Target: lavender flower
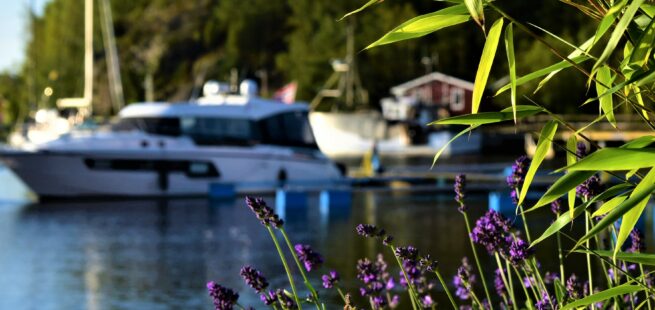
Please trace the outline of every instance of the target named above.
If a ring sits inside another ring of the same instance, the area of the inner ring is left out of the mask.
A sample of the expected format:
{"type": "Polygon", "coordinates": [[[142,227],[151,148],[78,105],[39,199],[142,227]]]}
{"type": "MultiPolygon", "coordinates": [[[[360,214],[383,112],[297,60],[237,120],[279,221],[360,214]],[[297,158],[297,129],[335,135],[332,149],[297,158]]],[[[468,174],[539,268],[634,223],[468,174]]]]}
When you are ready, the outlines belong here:
{"type": "Polygon", "coordinates": [[[516,160],[512,166],[512,172],[507,178],[507,183],[510,188],[514,191],[521,188],[523,184],[527,170],[531,162],[531,161],[527,156],[523,155],[516,160]]]}
{"type": "Polygon", "coordinates": [[[453,280],[456,290],[455,294],[462,300],[467,300],[470,298],[471,290],[476,281],[475,275],[471,274],[472,268],[468,262],[468,258],[464,257],[462,260],[462,265],[458,269],[457,273],[453,280]]]}
{"type": "Polygon", "coordinates": [[[521,238],[517,238],[509,245],[509,259],[512,264],[516,266],[520,265],[524,261],[530,256],[532,255],[532,249],[529,248],[529,244],[521,238]]]}
{"type": "Polygon", "coordinates": [[[387,297],[395,285],[393,278],[389,274],[386,270],[388,266],[384,260],[382,255],[378,254],[376,262],[372,262],[366,258],[359,260],[357,266],[357,278],[361,280],[365,285],[359,289],[362,296],[368,296],[372,304],[378,307],[382,307],[388,303],[390,308],[394,308],[398,303],[398,298],[396,295],[393,300],[388,300],[387,297]]]}
{"type": "Polygon", "coordinates": [[[476,225],[470,234],[471,240],[485,247],[489,253],[499,252],[503,253],[507,247],[508,243],[506,238],[510,228],[510,222],[499,213],[490,209],[485,215],[476,221],[476,225]]]}
{"type": "Polygon", "coordinates": [[[602,192],[603,188],[597,175],[594,175],[576,187],[576,195],[587,200],[591,199],[602,192]]]}
{"type": "Polygon", "coordinates": [[[559,275],[556,273],[550,272],[546,272],[544,278],[545,285],[546,284],[552,284],[557,281],[559,280],[559,275]]]}
{"type": "Polygon", "coordinates": [[[582,285],[575,274],[572,274],[566,282],[566,289],[568,297],[575,300],[576,299],[581,298],[584,294],[584,289],[582,285]]]}
{"type": "Polygon", "coordinates": [[[557,308],[556,306],[555,308],[556,300],[551,299],[547,292],[543,292],[542,295],[542,299],[538,300],[535,306],[537,310],[553,310],[557,308]]]}
{"type": "Polygon", "coordinates": [[[383,237],[386,239],[388,237],[392,239],[388,240],[389,243],[394,238],[390,236],[385,236],[385,230],[374,225],[366,224],[360,224],[356,226],[356,231],[360,236],[367,237],[383,237]]]}
{"type": "Polygon", "coordinates": [[[222,286],[212,281],[207,283],[207,288],[210,296],[212,297],[214,306],[216,310],[231,310],[238,299],[239,295],[232,290],[228,288],[222,286]]]}
{"type": "Polygon", "coordinates": [[[268,226],[275,228],[280,228],[283,226],[284,222],[271,208],[267,206],[266,202],[261,198],[254,198],[247,196],[245,199],[248,207],[252,210],[263,225],[268,226]]]}
{"type": "Polygon", "coordinates": [[[576,156],[581,159],[582,158],[583,158],[588,154],[586,146],[584,142],[578,142],[576,146],[576,156]]]}
{"type": "Polygon", "coordinates": [[[416,260],[418,256],[418,250],[412,246],[408,246],[406,247],[399,247],[395,249],[395,255],[402,260],[416,260]]]}
{"type": "Polygon", "coordinates": [[[287,295],[281,290],[277,290],[276,293],[278,301],[282,306],[283,309],[297,309],[297,306],[292,298],[287,295]]]}
{"type": "Polygon", "coordinates": [[[555,215],[559,215],[559,214],[561,211],[561,199],[557,199],[551,203],[551,210],[555,215]]]}
{"type": "Polygon", "coordinates": [[[394,236],[388,235],[384,237],[383,242],[382,240],[383,245],[387,246],[391,246],[392,245],[393,237],[394,236]]]}
{"type": "Polygon", "coordinates": [[[432,260],[429,254],[420,259],[419,261],[419,265],[422,269],[427,271],[430,272],[434,272],[438,265],[438,261],[434,260],[432,260]]]}
{"type": "Polygon", "coordinates": [[[338,273],[336,271],[332,270],[327,274],[322,276],[323,286],[327,289],[333,288],[335,284],[339,282],[340,278],[338,273]]]}
{"type": "Polygon", "coordinates": [[[240,270],[240,274],[243,278],[247,285],[254,289],[257,293],[261,293],[263,291],[268,287],[268,283],[266,279],[261,272],[257,270],[250,266],[245,266],[240,270]]]}
{"type": "Polygon", "coordinates": [[[303,263],[305,268],[308,272],[315,269],[323,263],[323,260],[319,253],[313,251],[309,245],[296,244],[294,247],[299,260],[303,263]]]}
{"type": "Polygon", "coordinates": [[[264,304],[269,306],[272,305],[278,301],[277,292],[272,290],[262,295],[261,294],[260,298],[264,304]]]}
{"type": "Polygon", "coordinates": [[[385,297],[383,296],[372,296],[371,298],[373,306],[373,309],[380,309],[384,308],[387,304],[387,301],[385,297]]]}
{"type": "Polygon", "coordinates": [[[455,199],[455,200],[459,205],[459,206],[458,210],[463,213],[467,211],[467,207],[464,202],[465,194],[466,179],[466,175],[462,174],[458,174],[455,179],[454,190],[456,194],[455,199]]]}
{"type": "Polygon", "coordinates": [[[628,252],[635,253],[639,253],[645,250],[644,240],[643,239],[643,235],[639,229],[633,229],[630,234],[631,244],[630,248],[626,251],[628,252]]]}
{"type": "Polygon", "coordinates": [[[494,283],[494,287],[496,291],[499,296],[503,296],[506,295],[507,291],[506,287],[502,278],[502,275],[503,271],[499,268],[498,267],[495,271],[494,283]]]}

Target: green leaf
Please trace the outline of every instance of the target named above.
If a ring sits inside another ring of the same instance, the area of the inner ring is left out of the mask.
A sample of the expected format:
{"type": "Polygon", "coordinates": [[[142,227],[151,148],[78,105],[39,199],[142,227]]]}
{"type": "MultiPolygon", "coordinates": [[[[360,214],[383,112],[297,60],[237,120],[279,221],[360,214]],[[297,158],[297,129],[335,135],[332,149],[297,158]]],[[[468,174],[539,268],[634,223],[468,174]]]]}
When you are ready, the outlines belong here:
{"type": "Polygon", "coordinates": [[[447,27],[459,24],[468,21],[470,17],[464,5],[454,5],[435,12],[415,17],[403,23],[392,30],[376,41],[365,48],[368,49],[378,46],[392,43],[404,40],[420,37],[447,27]]]}
{"type": "Polygon", "coordinates": [[[565,300],[566,296],[566,290],[565,288],[560,281],[556,280],[554,283],[555,293],[558,305],[559,304],[563,304],[565,300]]]}
{"type": "Polygon", "coordinates": [[[637,149],[646,147],[655,142],[655,136],[647,135],[645,135],[630,141],[619,147],[622,148],[628,148],[637,149]]]}
{"type": "Polygon", "coordinates": [[[513,27],[511,23],[505,28],[505,46],[508,59],[509,71],[511,91],[511,102],[514,113],[514,121],[516,125],[517,121],[516,116],[516,89],[517,85],[516,80],[516,68],[514,48],[513,37],[513,27]]]}
{"type": "MultiPolygon", "coordinates": [[[[579,48],[575,48],[575,50],[567,56],[567,58],[577,64],[575,58],[583,54],[581,53],[586,53],[585,50],[592,45],[594,38],[592,37],[583,43],[579,48]]],[[[533,93],[537,93],[548,81],[563,69],[559,69],[552,72],[548,74],[545,78],[541,80],[536,88],[533,93]]],[[[590,55],[584,55],[590,58],[590,55]]],[[[572,66],[568,61],[566,62],[569,63],[569,66],[572,66]]]]}
{"type": "Polygon", "coordinates": [[[593,45],[589,46],[586,50],[589,51],[598,41],[606,32],[614,22],[616,18],[616,13],[620,11],[627,3],[627,0],[622,0],[611,7],[601,21],[594,36],[593,45]]]}
{"type": "Polygon", "coordinates": [[[474,20],[483,30],[484,32],[484,9],[483,5],[482,0],[464,0],[464,2],[471,16],[474,20]]]}
{"type": "MultiPolygon", "coordinates": [[[[479,125],[495,123],[511,120],[513,119],[512,108],[502,110],[499,112],[484,112],[476,114],[470,114],[446,118],[427,124],[429,125],[479,125]]],[[[521,118],[534,115],[544,110],[540,107],[524,105],[518,105],[516,108],[518,118],[521,118]]]]}
{"type": "Polygon", "coordinates": [[[338,20],[340,21],[351,15],[355,14],[362,11],[368,7],[372,6],[373,5],[385,1],[383,0],[369,0],[369,1],[359,8],[346,14],[338,20]]]}
{"type": "MultiPolygon", "coordinates": [[[[576,152],[577,148],[577,140],[576,135],[571,135],[567,141],[567,150],[566,154],[567,162],[567,166],[574,164],[577,160],[576,152]]],[[[569,209],[572,216],[575,203],[576,193],[575,187],[568,191],[568,201],[569,209]]]]}
{"type": "Polygon", "coordinates": [[[546,192],[532,208],[527,212],[534,210],[552,202],[557,199],[563,196],[571,190],[575,190],[576,186],[577,186],[586,180],[593,175],[596,171],[573,171],[566,174],[557,180],[546,192]]]}
{"type": "Polygon", "coordinates": [[[561,308],[561,310],[576,309],[574,308],[585,307],[592,304],[603,301],[608,300],[614,297],[641,291],[646,289],[644,287],[639,285],[624,284],[619,286],[613,287],[603,291],[588,296],[570,303],[561,308]]]}
{"type": "Polygon", "coordinates": [[[432,168],[435,165],[438,159],[445,149],[455,140],[461,136],[479,127],[479,125],[471,125],[471,126],[463,130],[459,133],[453,137],[444,145],[443,145],[435,155],[433,159],[432,168]]]}
{"type": "MultiPolygon", "coordinates": [[[[632,208],[624,214],[622,220],[615,247],[614,253],[617,253],[625,241],[636,224],[647,204],[650,198],[650,191],[648,195],[639,202],[632,208]]],[[[655,184],[655,168],[652,168],[650,171],[635,188],[631,194],[630,197],[636,196],[647,190],[648,186],[655,184]]]]}
{"type": "Polygon", "coordinates": [[[560,215],[544,232],[540,237],[533,241],[530,247],[533,247],[537,244],[551,236],[570,223],[574,219],[580,215],[584,213],[585,209],[590,205],[589,201],[573,209],[573,212],[565,212],[560,215]]]}
{"type": "Polygon", "coordinates": [[[599,58],[596,62],[593,68],[592,72],[596,71],[599,67],[607,61],[613,52],[631,21],[638,10],[640,5],[645,1],[643,0],[634,0],[627,8],[624,12],[622,17],[616,25],[605,48],[603,52],[599,58]]]}
{"type": "Polygon", "coordinates": [[[603,148],[591,154],[574,164],[564,168],[570,171],[605,171],[628,170],[638,169],[652,167],[655,162],[655,148],[644,148],[640,149],[622,148],[603,148]]]}
{"type": "Polygon", "coordinates": [[[519,197],[518,205],[522,204],[527,194],[530,185],[539,167],[543,161],[549,149],[551,148],[554,136],[557,131],[558,126],[556,121],[552,120],[544,126],[541,132],[532,161],[525,176],[524,183],[521,189],[519,197]]]}
{"type": "Polygon", "coordinates": [[[621,195],[617,196],[606,202],[591,215],[593,217],[603,216],[604,215],[612,211],[612,210],[626,199],[627,199],[628,195],[624,194],[625,195],[621,195]]]}
{"type": "Polygon", "coordinates": [[[474,85],[472,107],[472,114],[477,114],[486,86],[489,75],[495,56],[503,23],[503,19],[499,18],[492,26],[486,39],[482,54],[480,58],[480,62],[477,71],[474,85]]]}
{"type": "MultiPolygon", "coordinates": [[[[655,184],[645,184],[638,193],[635,189],[630,197],[616,207],[595,225],[589,231],[586,235],[579,239],[574,248],[578,248],[582,244],[609,226],[614,224],[618,219],[638,204],[644,199],[649,196],[652,191],[655,190],[655,184]]],[[[644,183],[643,180],[640,184],[644,183]]]]}
{"type": "Polygon", "coordinates": [[[616,253],[616,256],[612,251],[606,250],[596,250],[592,251],[580,250],[576,250],[575,252],[587,254],[587,253],[601,256],[605,257],[610,258],[616,257],[616,259],[627,262],[632,263],[642,264],[651,266],[655,266],[655,254],[636,253],[620,252],[616,253]]]}
{"type": "MultiPolygon", "coordinates": [[[[518,86],[522,85],[536,79],[572,66],[572,64],[565,60],[560,61],[560,62],[530,73],[524,76],[517,78],[516,82],[518,86]]],[[[590,57],[583,55],[578,56],[570,59],[574,64],[579,64],[590,59],[590,57]]],[[[502,93],[511,88],[511,84],[507,84],[499,89],[493,96],[497,96],[502,93]]]]}
{"type": "Polygon", "coordinates": [[[635,65],[639,67],[643,67],[647,62],[652,50],[653,43],[655,42],[655,18],[653,18],[645,29],[643,33],[636,44],[636,46],[630,56],[629,65],[635,65]]]}
{"type": "MultiPolygon", "coordinates": [[[[595,83],[598,96],[599,96],[609,89],[613,82],[613,79],[611,75],[611,71],[608,66],[604,65],[598,69],[596,76],[596,83],[595,83]]],[[[616,128],[616,121],[613,110],[613,95],[599,97],[599,100],[602,111],[605,112],[607,119],[612,126],[616,128]]]]}

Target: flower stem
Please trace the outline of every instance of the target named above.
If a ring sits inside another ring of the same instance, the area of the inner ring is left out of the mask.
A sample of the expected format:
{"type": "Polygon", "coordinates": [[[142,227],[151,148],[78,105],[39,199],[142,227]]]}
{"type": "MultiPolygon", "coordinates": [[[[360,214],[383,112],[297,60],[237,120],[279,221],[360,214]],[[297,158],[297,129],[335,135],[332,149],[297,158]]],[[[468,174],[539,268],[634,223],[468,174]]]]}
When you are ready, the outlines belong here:
{"type": "Polygon", "coordinates": [[[287,274],[290,285],[297,305],[299,310],[303,310],[295,287],[293,276],[289,267],[286,260],[285,256],[273,231],[271,227],[267,226],[266,227],[274,243],[279,255],[285,270],[287,274]]]}
{"type": "MultiPolygon", "coordinates": [[[[593,294],[593,282],[592,277],[593,271],[592,273],[591,259],[591,255],[587,250],[586,258],[587,262],[588,282],[589,290],[589,294],[593,294]]],[[[588,211],[585,211],[585,234],[589,234],[590,225],[590,221],[588,211]]],[[[589,249],[590,247],[590,243],[588,239],[585,243],[585,246],[589,249]]]]}
{"type": "Polygon", "coordinates": [[[401,270],[406,281],[408,288],[408,292],[412,305],[412,309],[416,310],[418,302],[417,297],[419,296],[417,296],[409,279],[406,272],[403,267],[402,263],[399,258],[395,254],[395,248],[393,245],[389,245],[389,247],[401,270]]]}
{"type": "MultiPolygon", "coordinates": [[[[532,305],[533,303],[531,300],[530,296],[522,280],[521,282],[521,286],[523,290],[527,300],[526,302],[528,305],[532,305]]],[[[520,281],[521,278],[520,274],[518,271],[514,266],[513,268],[520,281]]]]}
{"type": "Polygon", "coordinates": [[[466,212],[462,212],[465,222],[467,230],[469,242],[474,256],[480,277],[486,297],[490,302],[491,310],[493,310],[493,306],[491,304],[491,300],[490,295],[481,265],[474,242],[473,241],[470,236],[471,234],[471,230],[469,221],[468,216],[466,212]]]}
{"type": "Polygon", "coordinates": [[[305,273],[297,255],[292,245],[288,236],[283,228],[279,228],[280,231],[294,259],[303,278],[305,286],[309,289],[318,309],[320,309],[319,304],[318,294],[309,281],[305,273]]]}
{"type": "Polygon", "coordinates": [[[340,288],[335,285],[335,287],[337,291],[344,303],[344,304],[347,303],[346,297],[345,296],[340,288]]]}
{"type": "MultiPolygon", "coordinates": [[[[495,256],[498,267],[500,271],[501,278],[504,284],[508,291],[508,295],[509,295],[513,305],[514,309],[517,309],[517,306],[513,290],[513,288],[508,281],[505,274],[504,269],[502,266],[502,263],[499,256],[497,252],[496,251],[495,256]]],[[[508,269],[508,275],[510,275],[508,269]]]]}
{"type": "MultiPolygon", "coordinates": [[[[521,215],[522,220],[528,243],[532,244],[531,240],[531,236],[529,231],[528,224],[526,220],[526,217],[522,205],[519,205],[518,208],[521,215]]],[[[520,193],[519,193],[518,189],[515,189],[517,197],[519,197],[520,193]]]]}
{"type": "Polygon", "coordinates": [[[454,310],[456,310],[459,308],[458,307],[445,282],[438,268],[434,268],[436,269],[434,271],[443,288],[447,295],[452,305],[454,310]]]}
{"type": "MultiPolygon", "coordinates": [[[[564,269],[562,249],[560,232],[558,231],[557,230],[556,235],[558,250],[558,255],[560,271],[560,281],[563,286],[565,285],[565,269],[564,269]]],[[[559,217],[559,212],[558,215],[559,217]]]]}

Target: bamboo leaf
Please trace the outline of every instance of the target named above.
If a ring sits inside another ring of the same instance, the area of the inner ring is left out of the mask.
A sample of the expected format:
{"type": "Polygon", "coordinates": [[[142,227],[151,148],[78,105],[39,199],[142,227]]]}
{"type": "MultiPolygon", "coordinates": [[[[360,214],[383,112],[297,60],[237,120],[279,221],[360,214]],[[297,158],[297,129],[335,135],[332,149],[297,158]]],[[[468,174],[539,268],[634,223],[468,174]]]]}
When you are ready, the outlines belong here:
{"type": "Polygon", "coordinates": [[[593,175],[596,171],[571,171],[560,178],[553,184],[532,208],[527,211],[529,212],[536,209],[548,204],[561,197],[571,190],[575,190],[576,186],[577,186],[586,180],[593,175]]]}
{"type": "Polygon", "coordinates": [[[621,9],[627,4],[627,0],[622,0],[611,7],[601,21],[594,36],[594,40],[592,45],[585,50],[589,51],[607,31],[614,22],[616,18],[616,13],[620,12],[621,9]]]}
{"type": "Polygon", "coordinates": [[[491,68],[494,60],[503,23],[503,19],[499,18],[492,26],[487,37],[480,60],[476,75],[473,93],[472,114],[476,114],[478,112],[482,97],[484,93],[491,68]]]}
{"type": "Polygon", "coordinates": [[[514,48],[513,37],[513,27],[511,23],[505,28],[505,46],[508,59],[509,71],[510,80],[511,96],[511,102],[514,114],[514,119],[515,125],[517,121],[516,114],[516,89],[517,85],[516,80],[516,68],[514,48]]]}
{"type": "Polygon", "coordinates": [[[631,196],[616,207],[594,226],[589,231],[586,235],[579,239],[577,243],[573,249],[577,248],[586,241],[606,228],[611,225],[623,215],[633,208],[645,198],[649,196],[652,191],[655,190],[655,184],[647,184],[638,192],[635,190],[631,196]]]}
{"type": "Polygon", "coordinates": [[[433,159],[432,168],[435,165],[438,159],[445,149],[455,140],[461,136],[475,129],[480,126],[477,123],[476,125],[472,125],[469,127],[463,130],[459,133],[453,137],[444,145],[443,145],[435,155],[433,159]]]}
{"type": "Polygon", "coordinates": [[[537,244],[541,242],[551,236],[570,223],[574,219],[580,215],[584,213],[585,209],[590,205],[589,201],[573,209],[573,212],[565,212],[560,215],[544,232],[540,237],[533,241],[530,247],[533,247],[537,244]]]}
{"type": "Polygon", "coordinates": [[[420,37],[447,27],[459,24],[468,21],[470,17],[464,5],[454,5],[435,12],[415,17],[403,23],[392,30],[376,41],[365,48],[368,49],[378,46],[392,43],[404,40],[420,37]]]}
{"type": "Polygon", "coordinates": [[[383,2],[385,0],[369,0],[369,1],[359,8],[346,14],[338,20],[340,21],[351,15],[355,14],[362,11],[367,8],[375,4],[383,2]]]}
{"type": "Polygon", "coordinates": [[[654,142],[655,142],[655,136],[649,135],[645,135],[630,141],[619,147],[621,148],[625,148],[636,149],[643,148],[650,145],[654,142]]]}
{"type": "Polygon", "coordinates": [[[613,52],[631,21],[638,10],[640,5],[645,1],[643,0],[634,0],[626,9],[623,14],[623,15],[615,27],[605,48],[603,52],[595,64],[592,71],[593,73],[597,69],[608,60],[610,56],[613,52]]]}
{"type": "MultiPolygon", "coordinates": [[[[614,254],[618,253],[618,252],[634,227],[646,206],[650,198],[650,192],[647,193],[649,194],[628,211],[623,216],[615,247],[614,254]]],[[[630,197],[639,195],[646,190],[649,185],[655,184],[655,168],[652,168],[650,171],[635,188],[631,194],[630,197]]]]}
{"type": "MultiPolygon", "coordinates": [[[[592,45],[594,38],[592,37],[586,41],[566,57],[577,64],[575,60],[577,56],[578,58],[586,49],[592,45]]],[[[563,69],[559,69],[552,72],[548,74],[545,78],[541,80],[536,88],[533,93],[537,93],[548,81],[563,69]]],[[[588,54],[584,56],[591,58],[588,54]]],[[[570,64],[569,62],[569,66],[573,66],[570,64]]]]}
{"type": "MultiPolygon", "coordinates": [[[[554,72],[558,72],[563,69],[568,68],[572,66],[572,64],[565,60],[560,61],[560,62],[530,73],[524,76],[517,78],[516,82],[518,86],[522,85],[538,78],[545,76],[554,72]]],[[[584,55],[580,55],[569,59],[576,64],[579,64],[590,59],[590,57],[584,55]]],[[[493,96],[497,96],[502,93],[511,88],[511,84],[507,84],[499,89],[493,96]]]]}
{"type": "Polygon", "coordinates": [[[464,0],[464,2],[471,16],[474,20],[483,30],[484,32],[484,16],[483,5],[482,0],[464,0]]]}
{"type": "MultiPolygon", "coordinates": [[[[611,75],[611,71],[609,67],[604,65],[598,69],[596,76],[596,89],[599,96],[609,89],[607,86],[611,86],[613,82],[611,75]]],[[[613,110],[613,95],[601,97],[600,96],[599,100],[602,111],[605,112],[607,120],[616,128],[616,121],[613,110]]]]}
{"type": "Polygon", "coordinates": [[[543,161],[549,149],[551,148],[553,139],[558,127],[557,122],[553,120],[547,123],[543,128],[540,135],[533,158],[526,174],[523,186],[522,186],[519,197],[518,205],[521,205],[527,194],[530,185],[539,167],[543,161]]]}
{"type": "Polygon", "coordinates": [[[593,251],[577,250],[574,252],[587,254],[588,253],[605,257],[610,258],[616,257],[616,259],[631,263],[644,264],[644,265],[655,266],[655,254],[636,253],[620,252],[616,253],[616,256],[612,251],[606,250],[597,250],[593,251]]]}
{"type": "Polygon", "coordinates": [[[606,202],[591,215],[593,217],[603,216],[604,215],[612,211],[612,210],[626,199],[627,199],[628,195],[619,195],[606,202]]]}
{"type": "Polygon", "coordinates": [[[574,164],[564,168],[570,171],[605,171],[628,170],[638,169],[652,167],[655,162],[655,148],[644,148],[640,149],[624,148],[603,148],[591,154],[574,164]]]}
{"type": "MultiPolygon", "coordinates": [[[[470,114],[446,118],[427,124],[430,125],[479,125],[495,123],[511,120],[513,119],[512,108],[504,109],[499,112],[485,112],[474,114],[470,114]]],[[[524,117],[531,116],[543,111],[540,107],[524,105],[520,105],[516,106],[517,116],[519,119],[524,117]]]]}
{"type": "MultiPolygon", "coordinates": [[[[566,154],[567,162],[567,166],[574,164],[577,160],[576,152],[577,148],[577,139],[575,135],[571,135],[567,141],[567,150],[566,154]]],[[[569,208],[571,215],[573,215],[574,206],[575,204],[576,192],[575,187],[568,191],[567,195],[569,208]]],[[[566,172],[569,173],[571,172],[566,172]]]]}
{"type": "Polygon", "coordinates": [[[643,67],[647,62],[652,50],[653,43],[655,42],[655,18],[653,18],[645,29],[643,33],[636,44],[634,50],[630,56],[629,65],[635,65],[639,67],[643,67]]]}
{"type": "Polygon", "coordinates": [[[638,285],[626,284],[610,288],[606,290],[588,296],[578,300],[572,302],[564,306],[561,310],[565,310],[578,308],[587,306],[602,301],[608,300],[614,297],[641,291],[645,289],[643,286],[638,285]]]}

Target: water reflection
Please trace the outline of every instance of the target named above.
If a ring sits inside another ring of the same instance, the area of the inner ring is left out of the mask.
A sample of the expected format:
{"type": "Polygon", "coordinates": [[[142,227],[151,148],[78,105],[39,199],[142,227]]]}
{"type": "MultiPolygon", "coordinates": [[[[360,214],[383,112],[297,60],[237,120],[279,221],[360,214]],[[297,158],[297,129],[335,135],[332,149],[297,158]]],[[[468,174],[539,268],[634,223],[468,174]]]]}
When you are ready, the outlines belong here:
{"type": "MultiPolygon", "coordinates": [[[[38,204],[22,207],[0,205],[0,281],[0,309],[168,309],[172,308],[207,309],[212,307],[205,291],[205,281],[214,280],[239,290],[243,304],[261,306],[259,298],[248,289],[239,277],[238,270],[243,264],[252,264],[268,275],[272,287],[283,287],[287,282],[268,234],[239,199],[225,201],[189,200],[149,200],[122,202],[69,202],[38,204]]],[[[354,226],[362,222],[378,224],[394,235],[398,244],[411,244],[439,259],[447,278],[452,276],[463,255],[470,255],[464,223],[451,197],[428,193],[357,192],[353,198],[353,207],[322,213],[316,197],[310,197],[308,207],[301,210],[286,210],[286,227],[295,242],[309,243],[326,256],[325,265],[339,270],[351,292],[356,288],[355,262],[362,257],[373,258],[382,249],[377,241],[364,239],[354,234],[354,226]]],[[[547,242],[540,252],[544,269],[556,270],[553,242],[547,242]]],[[[486,210],[487,196],[474,196],[469,199],[472,220],[478,217],[486,210]]],[[[534,233],[541,231],[551,222],[552,216],[545,212],[530,215],[534,233]]],[[[313,276],[318,287],[320,277],[318,273],[313,276]]],[[[272,205],[274,197],[265,197],[272,205]]],[[[490,269],[493,265],[490,260],[485,263],[490,269]]],[[[336,296],[328,295],[336,301],[336,296]]]]}

